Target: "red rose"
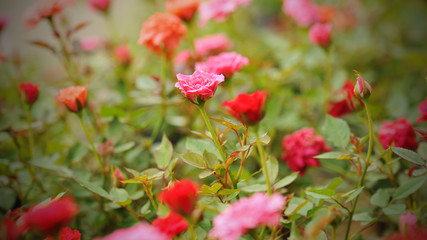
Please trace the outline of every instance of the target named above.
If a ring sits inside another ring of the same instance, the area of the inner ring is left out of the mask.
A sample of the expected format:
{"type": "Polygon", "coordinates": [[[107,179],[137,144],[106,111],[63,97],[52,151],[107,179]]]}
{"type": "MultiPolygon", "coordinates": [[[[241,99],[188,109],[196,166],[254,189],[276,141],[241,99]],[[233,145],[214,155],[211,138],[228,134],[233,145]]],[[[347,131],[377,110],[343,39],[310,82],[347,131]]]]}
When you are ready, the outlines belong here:
{"type": "Polygon", "coordinates": [[[221,106],[226,107],[229,109],[227,112],[246,125],[250,125],[258,123],[264,116],[264,105],[266,97],[266,91],[256,91],[251,94],[240,94],[233,100],[229,101],[225,101],[221,106]]]}
{"type": "Polygon", "coordinates": [[[393,122],[385,121],[379,131],[379,140],[384,148],[386,149],[394,143],[394,146],[409,149],[415,149],[419,146],[416,140],[416,134],[412,126],[409,121],[405,118],[400,118],[393,122]]]}
{"type": "Polygon", "coordinates": [[[23,219],[24,225],[31,229],[39,231],[46,234],[51,234],[58,230],[62,227],[68,224],[79,211],[78,205],[74,201],[72,197],[67,197],[52,201],[46,204],[42,203],[34,206],[27,212],[24,214],[23,219]]]}
{"type": "Polygon", "coordinates": [[[354,88],[354,84],[351,80],[347,80],[343,87],[335,94],[342,97],[340,101],[331,102],[330,105],[330,109],[328,112],[328,114],[334,117],[339,117],[350,113],[356,110],[357,106],[356,107],[357,102],[354,101],[355,99],[363,105],[363,102],[359,99],[356,96],[353,90],[354,88]]]}
{"type": "Polygon", "coordinates": [[[65,104],[69,110],[74,112],[78,112],[84,107],[86,103],[87,91],[87,86],[70,86],[72,87],[65,88],[60,90],[58,97],[57,97],[59,101],[65,104]]]}
{"type": "Polygon", "coordinates": [[[21,83],[19,87],[19,88],[21,95],[25,94],[27,103],[32,104],[37,100],[39,92],[38,85],[28,82],[26,83],[21,83]]]}
{"type": "Polygon", "coordinates": [[[172,238],[176,235],[177,235],[186,231],[188,227],[188,223],[186,221],[182,216],[171,211],[168,215],[167,217],[161,218],[157,218],[157,219],[153,221],[152,226],[156,228],[162,232],[167,234],[168,235],[172,238]]]}
{"type": "Polygon", "coordinates": [[[167,204],[175,213],[189,215],[191,214],[195,206],[198,199],[198,187],[190,180],[184,180],[174,184],[171,188],[164,190],[158,195],[158,199],[162,202],[167,204]]]}
{"type": "Polygon", "coordinates": [[[418,108],[421,115],[416,121],[419,123],[425,121],[427,121],[427,96],[426,99],[422,102],[420,103],[418,108]]]}
{"type": "MultiPolygon", "coordinates": [[[[59,232],[58,236],[58,240],[79,240],[81,239],[81,235],[79,231],[77,230],[73,230],[69,227],[63,227],[59,232]]],[[[53,238],[49,236],[49,237],[44,240],[54,240],[54,238],[53,238]]]]}

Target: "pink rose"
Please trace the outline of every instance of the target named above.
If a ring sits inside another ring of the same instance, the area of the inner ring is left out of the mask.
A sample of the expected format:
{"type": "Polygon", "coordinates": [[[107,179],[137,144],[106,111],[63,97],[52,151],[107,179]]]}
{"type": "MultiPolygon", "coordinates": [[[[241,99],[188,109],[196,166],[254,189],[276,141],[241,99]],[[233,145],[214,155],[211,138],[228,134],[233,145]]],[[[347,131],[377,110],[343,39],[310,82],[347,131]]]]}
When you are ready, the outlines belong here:
{"type": "Polygon", "coordinates": [[[216,35],[211,35],[196,39],[195,42],[195,49],[198,55],[201,56],[213,55],[218,54],[229,49],[231,49],[233,43],[229,40],[225,34],[214,34],[216,35]]]}
{"type": "Polygon", "coordinates": [[[95,10],[101,11],[102,12],[107,12],[109,9],[110,4],[110,0],[88,0],[87,2],[90,7],[95,10]]]}
{"type": "Polygon", "coordinates": [[[331,150],[330,148],[326,146],[324,139],[320,136],[315,134],[314,130],[311,128],[304,128],[284,137],[282,143],[283,154],[282,155],[282,160],[286,162],[289,167],[292,171],[299,171],[302,176],[305,172],[307,167],[311,166],[315,167],[319,166],[319,161],[313,157],[323,152],[327,152],[331,150]]]}
{"type": "Polygon", "coordinates": [[[284,0],[283,3],[283,12],[295,20],[298,25],[301,26],[306,27],[314,23],[318,20],[319,16],[318,15],[317,6],[309,0],[284,0]]]}
{"type": "Polygon", "coordinates": [[[412,213],[408,212],[409,213],[401,214],[399,217],[399,231],[401,234],[405,234],[415,232],[417,229],[417,220],[416,216],[412,213]]]}
{"type": "Polygon", "coordinates": [[[419,123],[427,120],[427,96],[426,99],[422,102],[420,103],[418,108],[421,115],[416,121],[419,123]]]}
{"type": "Polygon", "coordinates": [[[211,73],[219,74],[223,74],[227,77],[231,77],[234,73],[238,71],[244,66],[248,65],[249,61],[248,58],[242,56],[234,52],[226,52],[220,54],[216,56],[212,56],[207,59],[206,62],[198,63],[196,65],[196,69],[197,69],[211,73]]]}
{"type": "Polygon", "coordinates": [[[332,25],[328,23],[323,24],[321,23],[317,23],[311,27],[309,31],[309,36],[310,40],[313,44],[320,45],[320,46],[325,48],[329,46],[330,44],[332,25]]]}
{"type": "Polygon", "coordinates": [[[410,122],[405,118],[400,118],[393,122],[388,121],[384,122],[379,131],[379,140],[384,148],[386,149],[393,144],[395,147],[399,147],[409,149],[415,149],[419,146],[416,140],[416,135],[414,130],[410,122]]]}
{"type": "Polygon", "coordinates": [[[114,55],[116,59],[120,64],[125,65],[129,65],[132,61],[132,56],[129,47],[126,45],[122,45],[115,48],[114,53],[114,55]]]}
{"type": "Polygon", "coordinates": [[[91,36],[83,38],[80,42],[80,45],[82,50],[87,51],[93,50],[101,47],[105,44],[104,39],[98,36],[91,36]]]}
{"type": "Polygon", "coordinates": [[[177,78],[179,82],[175,83],[175,87],[179,88],[186,98],[197,104],[200,100],[205,101],[212,97],[216,91],[217,85],[224,81],[224,76],[211,73],[204,72],[204,71],[197,70],[191,75],[177,74],[177,78]]]}
{"type": "Polygon", "coordinates": [[[212,0],[201,3],[199,9],[200,18],[199,19],[199,25],[204,27],[209,20],[213,19],[218,22],[221,22],[226,20],[230,14],[236,10],[241,6],[248,6],[251,2],[251,0],[212,0]]]}
{"type": "Polygon", "coordinates": [[[133,227],[121,229],[116,230],[110,234],[102,238],[95,238],[95,240],[154,240],[152,239],[161,240],[167,240],[171,239],[168,235],[155,228],[151,226],[146,223],[141,222],[133,226],[133,227]]]}
{"type": "Polygon", "coordinates": [[[220,240],[236,240],[238,239],[249,230],[264,225],[272,227],[279,225],[282,214],[281,209],[285,206],[286,202],[285,198],[279,194],[275,194],[268,196],[263,193],[256,193],[249,198],[243,198],[231,205],[223,212],[214,218],[213,224],[213,228],[209,233],[209,238],[217,238],[220,240]]]}
{"type": "Polygon", "coordinates": [[[38,24],[42,19],[50,17],[63,11],[64,8],[69,5],[75,5],[77,1],[73,0],[40,0],[25,10],[23,17],[24,23],[27,30],[31,29],[38,25],[38,24]]]}

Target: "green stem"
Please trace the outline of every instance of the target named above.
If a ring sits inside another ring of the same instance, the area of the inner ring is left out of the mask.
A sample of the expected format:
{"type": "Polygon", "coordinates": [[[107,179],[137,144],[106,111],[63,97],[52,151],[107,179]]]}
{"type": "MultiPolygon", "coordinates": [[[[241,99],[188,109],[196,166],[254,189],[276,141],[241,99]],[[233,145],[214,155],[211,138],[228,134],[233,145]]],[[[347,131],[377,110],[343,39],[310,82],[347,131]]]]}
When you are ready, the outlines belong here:
{"type": "Polygon", "coordinates": [[[98,162],[100,168],[104,180],[105,170],[102,161],[93,142],[85,125],[83,119],[81,112],[77,114],[79,118],[82,128],[85,133],[86,136],[90,144],[96,158],[98,162]]]}
{"type": "MultiPolygon", "coordinates": [[[[370,159],[372,151],[373,135],[373,127],[372,120],[369,109],[368,102],[365,100],[363,100],[368,120],[369,141],[368,142],[368,150],[367,154],[364,168],[363,173],[358,184],[358,188],[360,188],[364,186],[365,179],[368,167],[369,167],[370,163],[370,159]]],[[[360,195],[359,195],[355,198],[352,210],[350,213],[346,231],[345,240],[348,240],[350,230],[354,213],[356,209],[357,203],[360,195]]]]}
{"type": "Polygon", "coordinates": [[[267,191],[268,195],[271,195],[272,193],[271,184],[267,167],[266,159],[265,158],[265,154],[263,148],[261,144],[261,141],[259,136],[258,129],[255,130],[257,144],[257,148],[260,156],[261,163],[263,170],[264,175],[266,182],[267,187],[267,191]]]}
{"type": "Polygon", "coordinates": [[[226,162],[226,155],[219,142],[216,134],[214,130],[206,113],[204,105],[205,105],[204,102],[203,104],[197,105],[196,105],[199,110],[208,129],[212,136],[212,138],[222,158],[223,162],[226,162]]]}
{"type": "Polygon", "coordinates": [[[25,105],[25,109],[27,117],[28,130],[29,138],[29,146],[30,158],[33,159],[34,159],[34,143],[32,127],[32,120],[30,107],[26,104],[23,105],[25,105]]]}
{"type": "Polygon", "coordinates": [[[325,70],[324,89],[324,110],[326,114],[328,110],[328,95],[331,88],[331,74],[332,70],[330,57],[330,53],[329,48],[327,49],[325,49],[326,58],[325,59],[325,70]]]}
{"type": "Polygon", "coordinates": [[[144,189],[148,197],[154,208],[156,212],[158,211],[158,207],[154,200],[151,190],[149,189],[148,188],[144,183],[143,185],[144,189]]]}

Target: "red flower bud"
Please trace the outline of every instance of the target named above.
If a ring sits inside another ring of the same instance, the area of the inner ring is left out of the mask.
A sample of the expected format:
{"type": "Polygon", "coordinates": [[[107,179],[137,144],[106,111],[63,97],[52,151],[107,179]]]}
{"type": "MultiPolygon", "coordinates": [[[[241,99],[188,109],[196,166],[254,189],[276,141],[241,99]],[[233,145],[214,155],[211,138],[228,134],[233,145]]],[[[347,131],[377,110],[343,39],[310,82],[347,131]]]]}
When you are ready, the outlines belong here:
{"type": "Polygon", "coordinates": [[[364,80],[360,74],[356,72],[358,77],[357,78],[357,82],[354,89],[355,96],[361,99],[367,99],[370,97],[372,90],[370,85],[364,80]]]}
{"type": "Polygon", "coordinates": [[[34,103],[37,100],[39,92],[38,86],[39,85],[28,82],[26,83],[21,83],[19,87],[19,88],[21,95],[21,97],[24,93],[26,97],[26,102],[30,104],[30,105],[34,103]]]}
{"type": "Polygon", "coordinates": [[[257,124],[264,116],[264,106],[266,95],[266,91],[256,91],[251,94],[239,94],[234,100],[226,101],[221,105],[230,109],[227,112],[246,125],[250,125],[257,124]]]}

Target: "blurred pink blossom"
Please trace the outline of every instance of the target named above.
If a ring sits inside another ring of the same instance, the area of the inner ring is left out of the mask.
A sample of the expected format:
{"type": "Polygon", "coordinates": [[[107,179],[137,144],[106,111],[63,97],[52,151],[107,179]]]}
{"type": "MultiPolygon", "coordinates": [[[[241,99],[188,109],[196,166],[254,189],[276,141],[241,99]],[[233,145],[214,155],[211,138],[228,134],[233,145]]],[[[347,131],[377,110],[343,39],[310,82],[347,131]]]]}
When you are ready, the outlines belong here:
{"type": "Polygon", "coordinates": [[[209,57],[205,62],[197,63],[195,68],[202,71],[206,71],[210,73],[220,74],[224,74],[225,77],[231,77],[234,73],[239,71],[243,67],[249,64],[249,59],[238,54],[235,52],[226,52],[218,55],[209,57]]]}
{"type": "Polygon", "coordinates": [[[83,38],[80,42],[80,45],[82,50],[87,51],[93,50],[101,47],[105,44],[104,39],[98,36],[91,36],[83,38]]]}
{"type": "Polygon", "coordinates": [[[221,22],[226,20],[230,14],[237,10],[241,6],[248,6],[251,2],[251,0],[211,0],[200,4],[199,11],[200,16],[199,21],[199,25],[204,27],[209,20],[213,19],[218,22],[221,22]]]}
{"type": "Polygon", "coordinates": [[[198,100],[205,101],[212,97],[216,91],[217,85],[224,81],[224,76],[211,73],[204,72],[204,71],[197,70],[191,75],[176,74],[178,81],[175,85],[175,87],[179,88],[186,98],[190,99],[194,103],[198,103],[198,100]]]}
{"type": "Polygon", "coordinates": [[[129,65],[132,61],[132,56],[129,47],[126,45],[121,45],[114,49],[114,55],[118,62],[123,65],[129,65]]]}
{"type": "Polygon", "coordinates": [[[225,34],[214,34],[216,35],[211,35],[196,39],[195,42],[195,49],[198,55],[202,56],[213,55],[218,54],[224,51],[228,50],[232,47],[232,43],[227,37],[225,34]]]}
{"type": "Polygon", "coordinates": [[[309,36],[310,40],[313,44],[320,45],[320,46],[325,48],[329,46],[330,44],[332,25],[329,23],[316,23],[310,28],[309,32],[309,36]]]}
{"type": "Polygon", "coordinates": [[[292,171],[299,171],[301,175],[305,173],[306,168],[309,166],[315,167],[319,166],[319,161],[313,157],[323,152],[327,152],[331,150],[330,148],[326,146],[325,142],[322,136],[316,134],[312,128],[302,128],[302,129],[284,137],[283,139],[282,146],[283,152],[282,156],[282,160],[286,162],[289,167],[292,171]]]}
{"type": "Polygon", "coordinates": [[[6,16],[0,16],[0,31],[1,33],[4,28],[8,23],[9,22],[9,18],[6,16]]]}
{"type": "Polygon", "coordinates": [[[384,148],[386,149],[394,143],[394,147],[399,147],[409,149],[415,149],[419,146],[416,140],[416,134],[413,127],[409,121],[405,118],[400,118],[393,122],[385,121],[381,127],[379,131],[379,140],[384,148]]]}
{"type": "Polygon", "coordinates": [[[280,219],[282,215],[281,210],[286,204],[285,198],[279,194],[275,194],[268,196],[264,193],[256,193],[249,198],[242,198],[230,206],[223,212],[214,218],[213,223],[214,227],[209,233],[209,238],[217,238],[220,240],[236,240],[238,239],[249,230],[264,225],[272,227],[276,226],[280,223],[280,219]]]}
{"type": "Polygon", "coordinates": [[[177,54],[176,55],[174,59],[174,62],[177,63],[184,63],[190,60],[191,59],[193,54],[191,50],[184,50],[182,51],[177,54]]]}
{"type": "Polygon", "coordinates": [[[426,99],[422,102],[420,103],[418,108],[421,115],[422,116],[418,117],[416,121],[419,123],[425,121],[427,121],[427,96],[426,99]]]}
{"type": "Polygon", "coordinates": [[[44,18],[48,18],[63,11],[64,8],[69,5],[75,5],[77,1],[73,0],[39,0],[38,2],[26,9],[23,16],[24,24],[27,30],[29,30],[37,26],[40,21],[44,18]]]}
{"type": "Polygon", "coordinates": [[[411,232],[415,232],[417,229],[417,220],[416,216],[412,213],[408,212],[409,213],[401,214],[399,217],[399,232],[402,234],[410,233],[411,232]]]}
{"type": "Polygon", "coordinates": [[[319,18],[316,4],[313,3],[309,0],[284,0],[283,3],[283,12],[294,19],[299,26],[307,27],[308,26],[316,22],[319,18]]]}
{"type": "Polygon", "coordinates": [[[95,240],[154,240],[152,239],[161,240],[167,240],[171,239],[168,235],[151,226],[146,223],[140,223],[133,226],[133,227],[121,229],[116,230],[110,234],[102,238],[95,238],[95,240]]]}
{"type": "Polygon", "coordinates": [[[103,12],[107,12],[109,10],[110,4],[110,0],[88,0],[87,3],[92,9],[97,10],[103,12]]]}

